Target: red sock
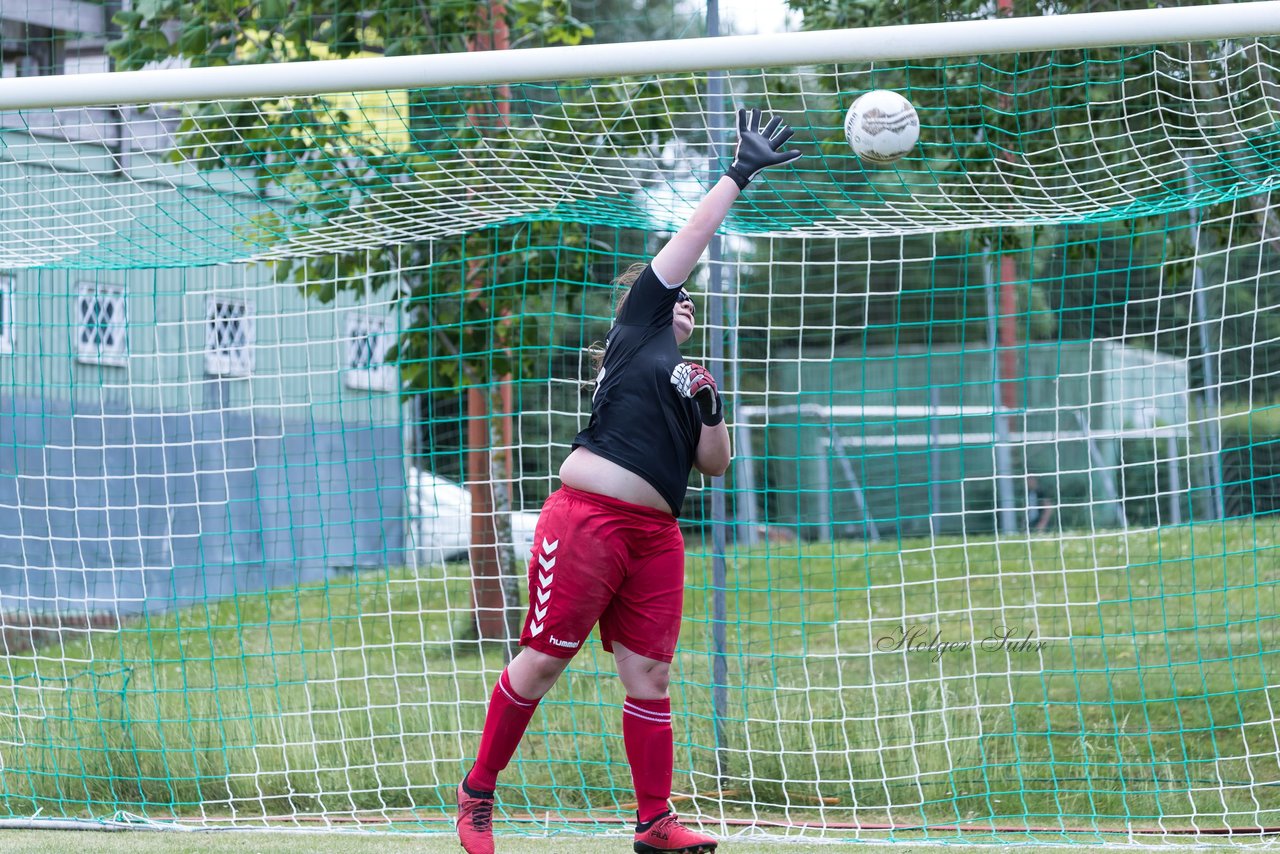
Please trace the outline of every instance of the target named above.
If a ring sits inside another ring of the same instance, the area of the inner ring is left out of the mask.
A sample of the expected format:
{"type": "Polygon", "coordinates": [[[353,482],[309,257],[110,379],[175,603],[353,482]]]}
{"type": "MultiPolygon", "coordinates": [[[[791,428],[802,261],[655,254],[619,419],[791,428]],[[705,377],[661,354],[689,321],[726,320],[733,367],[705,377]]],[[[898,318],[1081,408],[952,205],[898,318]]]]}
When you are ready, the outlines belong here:
{"type": "Polygon", "coordinates": [[[493,690],[482,734],[476,761],[467,778],[467,785],[477,791],[491,791],[495,789],[498,775],[506,767],[514,754],[539,702],[521,697],[512,687],[505,668],[493,690]]]}
{"type": "Polygon", "coordinates": [[[623,737],[637,799],[639,822],[649,821],[667,811],[671,792],[673,769],[673,731],[671,723],[670,699],[644,700],[626,697],[623,711],[623,737]]]}

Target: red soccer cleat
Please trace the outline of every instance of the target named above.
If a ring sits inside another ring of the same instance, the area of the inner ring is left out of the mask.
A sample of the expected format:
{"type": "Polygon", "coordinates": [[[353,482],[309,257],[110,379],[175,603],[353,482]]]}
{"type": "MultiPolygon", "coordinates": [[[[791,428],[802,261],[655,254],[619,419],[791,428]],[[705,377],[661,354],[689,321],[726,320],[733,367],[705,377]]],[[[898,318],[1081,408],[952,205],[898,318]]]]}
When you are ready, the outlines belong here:
{"type": "Polygon", "coordinates": [[[494,854],[494,846],[492,830],[492,815],[494,804],[493,792],[478,792],[469,788],[464,777],[457,790],[458,807],[457,828],[462,848],[469,854],[494,854]]]}
{"type": "Polygon", "coordinates": [[[633,850],[638,854],[707,854],[715,850],[717,842],[714,838],[692,831],[684,827],[673,813],[668,812],[653,821],[637,825],[633,850]]]}

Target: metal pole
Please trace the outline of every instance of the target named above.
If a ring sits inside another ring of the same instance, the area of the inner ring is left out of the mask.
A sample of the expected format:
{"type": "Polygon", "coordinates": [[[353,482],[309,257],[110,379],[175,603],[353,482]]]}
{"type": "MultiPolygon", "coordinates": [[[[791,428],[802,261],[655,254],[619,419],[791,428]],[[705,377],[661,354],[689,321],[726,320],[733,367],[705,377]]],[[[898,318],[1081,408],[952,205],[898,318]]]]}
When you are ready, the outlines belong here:
{"type": "MultiPolygon", "coordinates": [[[[1088,417],[1082,410],[1076,410],[1075,415],[1081,433],[1085,439],[1094,471],[1090,477],[1091,491],[1094,478],[1100,482],[1115,518],[1116,523],[1122,530],[1127,530],[1127,518],[1121,498],[1117,479],[1112,465],[1106,460],[1092,435],[1088,417]]],[[[1093,509],[1091,501],[1090,513],[1092,517],[1093,509]]]]}
{"type": "MultiPolygon", "coordinates": [[[[731,431],[734,455],[733,459],[735,504],[735,545],[749,548],[758,544],[762,538],[762,525],[755,502],[757,487],[754,469],[755,445],[751,432],[752,424],[741,405],[735,409],[735,422],[731,431]]],[[[736,346],[731,340],[729,358],[732,383],[728,387],[736,389],[740,387],[736,346]]],[[[736,314],[732,322],[736,325],[736,314]]]]}
{"type": "MultiPolygon", "coordinates": [[[[728,778],[728,748],[724,725],[727,716],[728,692],[726,623],[727,619],[726,589],[727,585],[726,550],[727,518],[724,477],[712,478],[712,497],[713,673],[713,721],[716,743],[716,774],[722,791],[728,778]]],[[[722,240],[718,233],[713,236],[709,246],[709,280],[708,333],[710,337],[710,368],[712,375],[724,379],[724,338],[726,333],[723,288],[722,240]]],[[[721,166],[720,156],[725,147],[725,72],[713,70],[708,77],[708,114],[712,135],[712,156],[710,161],[709,180],[717,180],[721,166]]],[[[707,0],[707,37],[719,36],[720,24],[717,0],[707,0]]],[[[725,389],[726,393],[737,389],[725,389]]]]}
{"type": "Polygon", "coordinates": [[[939,387],[931,385],[930,392],[929,441],[928,451],[930,534],[935,537],[941,534],[941,519],[940,515],[942,498],[941,485],[940,428],[938,417],[941,396],[939,387]]]}
{"type": "MultiPolygon", "coordinates": [[[[851,462],[845,453],[838,432],[834,426],[829,426],[829,446],[831,453],[835,455],[850,486],[850,490],[863,523],[864,535],[873,542],[879,542],[881,537],[870,510],[865,493],[851,462]]],[[[830,521],[828,540],[835,540],[836,526],[834,516],[834,503],[828,499],[828,510],[826,516],[830,521]]],[[[832,491],[828,487],[823,493],[829,497],[832,491]]]]}
{"type": "Polygon", "coordinates": [[[1000,533],[1011,534],[1016,532],[1018,527],[1015,509],[1016,500],[1013,479],[1013,468],[1009,425],[1003,399],[1003,379],[1001,369],[999,338],[999,315],[996,278],[992,269],[992,263],[989,256],[986,265],[987,334],[992,361],[992,389],[994,432],[996,436],[994,451],[995,483],[995,499],[997,514],[997,528],[1000,533]]]}
{"type": "Polygon", "coordinates": [[[1168,460],[1167,465],[1168,477],[1170,524],[1177,525],[1182,523],[1181,510],[1181,486],[1179,448],[1178,438],[1176,434],[1171,434],[1166,439],[1166,444],[1168,460]]]}
{"type": "MultiPolygon", "coordinates": [[[[1200,259],[1200,211],[1193,205],[1190,209],[1193,256],[1193,304],[1195,312],[1203,380],[1204,419],[1200,433],[1202,449],[1209,462],[1210,481],[1209,485],[1215,519],[1225,519],[1225,502],[1223,492],[1223,476],[1219,427],[1220,409],[1217,385],[1218,373],[1208,326],[1209,320],[1204,272],[1200,259]]],[[[1195,178],[1189,163],[1184,162],[1189,197],[1194,196],[1196,185],[1195,178]]]]}

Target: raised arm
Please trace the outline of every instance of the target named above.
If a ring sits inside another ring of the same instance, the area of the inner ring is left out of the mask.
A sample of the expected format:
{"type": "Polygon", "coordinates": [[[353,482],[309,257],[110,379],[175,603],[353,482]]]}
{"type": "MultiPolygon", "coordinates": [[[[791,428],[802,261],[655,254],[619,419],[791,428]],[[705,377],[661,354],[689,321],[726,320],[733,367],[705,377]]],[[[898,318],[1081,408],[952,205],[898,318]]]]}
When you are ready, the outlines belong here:
{"type": "Polygon", "coordinates": [[[725,173],[709,191],[697,207],[689,220],[652,260],[653,269],[668,286],[676,286],[686,280],[723,221],[733,203],[754,177],[765,168],[794,161],[802,155],[799,150],[780,150],[795,132],[775,115],[762,130],[760,109],[739,109],[738,114],[738,140],[733,161],[725,173]]]}

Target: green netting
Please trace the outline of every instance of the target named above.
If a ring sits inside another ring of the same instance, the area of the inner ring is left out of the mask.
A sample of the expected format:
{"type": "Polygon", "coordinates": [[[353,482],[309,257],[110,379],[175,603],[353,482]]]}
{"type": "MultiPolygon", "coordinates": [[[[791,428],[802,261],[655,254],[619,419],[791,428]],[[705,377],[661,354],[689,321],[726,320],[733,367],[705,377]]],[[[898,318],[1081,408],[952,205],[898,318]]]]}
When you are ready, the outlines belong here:
{"type": "MultiPolygon", "coordinates": [[[[679,810],[713,831],[830,840],[1109,842],[1262,841],[1280,821],[1276,675],[1280,234],[1272,197],[1280,163],[1275,42],[1265,39],[732,73],[724,79],[733,104],[763,105],[792,123],[805,159],[756,183],[727,222],[716,279],[701,269],[693,280],[703,324],[687,356],[713,365],[726,392],[737,457],[725,481],[695,479],[681,516],[688,546],[686,618],[672,683],[679,810]],[[839,129],[851,99],[875,86],[907,93],[922,116],[921,146],[893,168],[867,169],[851,156],[839,129]]],[[[729,118],[707,113],[705,73],[642,78],[0,114],[0,495],[0,821],[55,817],[216,827],[353,827],[446,832],[456,784],[474,753],[489,689],[508,657],[533,519],[590,407],[590,347],[607,333],[614,275],[654,251],[700,194],[729,118]]],[[[499,830],[620,829],[634,810],[611,660],[593,640],[542,706],[500,792],[499,830]]],[[[578,16],[596,31],[683,35],[701,27],[663,9],[599,3],[578,16]]],[[[366,7],[358,37],[323,15],[308,18],[300,43],[368,48],[383,16],[421,10],[406,4],[366,7]]],[[[438,50],[461,48],[478,29],[472,4],[439,5],[438,50]]],[[[69,52],[68,36],[37,36],[28,21],[24,54],[69,52]]],[[[122,66],[168,56],[185,28],[147,54],[117,49],[122,66]]],[[[137,3],[196,27],[211,10],[137,3]]],[[[933,4],[907,4],[906,19],[941,16],[933,4]]],[[[543,26],[531,45],[564,38],[543,26]]]]}
{"type": "MultiPolygon", "coordinates": [[[[9,212],[9,266],[196,266],[255,258],[335,252],[448,237],[480,228],[542,219],[663,230],[679,224],[715,150],[715,132],[728,119],[703,114],[704,74],[653,79],[499,87],[453,92],[425,90],[125,109],[125,120],[80,111],[12,113],[3,125],[4,182],[19,208],[9,212]],[[78,199],[77,211],[54,212],[63,195],[78,199]]],[[[1057,53],[1024,68],[1010,59],[957,59],[938,64],[731,74],[728,85],[790,120],[808,157],[786,175],[773,176],[725,226],[738,234],[887,234],[1145,218],[1257,195],[1273,186],[1280,139],[1271,98],[1274,52],[1268,44],[1250,43],[1211,53],[1202,50],[1120,49],[1057,53]],[[840,130],[846,108],[862,90],[895,85],[918,104],[923,138],[915,153],[891,169],[869,170],[852,156],[840,130]]]]}

